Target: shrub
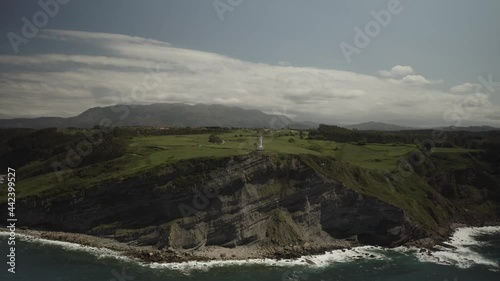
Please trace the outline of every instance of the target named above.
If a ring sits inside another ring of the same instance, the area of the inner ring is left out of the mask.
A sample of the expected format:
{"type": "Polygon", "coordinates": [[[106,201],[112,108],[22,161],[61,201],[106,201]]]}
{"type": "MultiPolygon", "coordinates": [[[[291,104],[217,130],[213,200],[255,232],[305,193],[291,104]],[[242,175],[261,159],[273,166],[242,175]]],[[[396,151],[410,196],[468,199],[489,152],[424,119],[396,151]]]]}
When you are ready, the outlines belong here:
{"type": "Polygon", "coordinates": [[[221,137],[214,134],[212,134],[209,136],[209,140],[207,140],[211,143],[213,143],[222,144],[223,142],[223,141],[221,137]]]}

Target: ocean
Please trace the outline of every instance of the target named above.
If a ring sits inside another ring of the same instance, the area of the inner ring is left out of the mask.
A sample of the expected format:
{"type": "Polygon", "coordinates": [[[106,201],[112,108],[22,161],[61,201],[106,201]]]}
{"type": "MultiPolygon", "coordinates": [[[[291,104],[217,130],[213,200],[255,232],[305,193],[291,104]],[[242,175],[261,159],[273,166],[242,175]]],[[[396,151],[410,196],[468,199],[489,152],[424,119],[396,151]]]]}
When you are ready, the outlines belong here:
{"type": "Polygon", "coordinates": [[[243,280],[256,281],[278,280],[285,281],[334,281],[380,280],[389,281],[420,281],[424,280],[449,281],[500,281],[500,227],[484,227],[480,228],[459,228],[445,246],[436,246],[439,250],[432,253],[422,253],[417,249],[401,247],[394,249],[385,249],[377,247],[365,246],[343,251],[339,250],[316,256],[305,257],[295,260],[284,261],[266,260],[232,261],[200,263],[194,262],[182,264],[141,264],[116,255],[113,251],[96,249],[68,243],[42,240],[35,240],[19,236],[16,251],[16,274],[9,273],[7,262],[8,247],[6,233],[0,233],[0,249],[4,262],[0,274],[0,280],[27,281],[102,281],[155,281],[159,280],[178,281],[196,280],[205,281],[243,280]]]}

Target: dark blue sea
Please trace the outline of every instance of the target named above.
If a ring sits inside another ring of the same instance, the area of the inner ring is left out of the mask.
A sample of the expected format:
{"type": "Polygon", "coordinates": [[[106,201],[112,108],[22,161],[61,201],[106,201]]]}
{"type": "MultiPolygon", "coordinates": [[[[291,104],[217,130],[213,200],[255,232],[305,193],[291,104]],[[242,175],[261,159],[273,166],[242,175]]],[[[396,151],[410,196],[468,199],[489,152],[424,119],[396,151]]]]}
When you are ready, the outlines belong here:
{"type": "Polygon", "coordinates": [[[56,243],[42,240],[36,241],[18,237],[16,253],[16,274],[9,273],[7,262],[8,247],[5,235],[0,237],[0,251],[4,260],[0,275],[0,280],[29,281],[133,281],[155,281],[159,280],[178,281],[196,280],[203,281],[245,280],[254,281],[281,280],[321,281],[319,280],[352,281],[362,280],[412,281],[432,280],[441,281],[500,281],[500,227],[487,227],[483,228],[460,228],[447,243],[449,245],[431,253],[420,253],[419,249],[400,248],[388,250],[376,247],[362,247],[344,251],[334,251],[321,256],[305,257],[292,261],[257,260],[253,261],[176,264],[161,264],[145,265],[116,256],[114,252],[95,250],[68,243],[56,243]]]}

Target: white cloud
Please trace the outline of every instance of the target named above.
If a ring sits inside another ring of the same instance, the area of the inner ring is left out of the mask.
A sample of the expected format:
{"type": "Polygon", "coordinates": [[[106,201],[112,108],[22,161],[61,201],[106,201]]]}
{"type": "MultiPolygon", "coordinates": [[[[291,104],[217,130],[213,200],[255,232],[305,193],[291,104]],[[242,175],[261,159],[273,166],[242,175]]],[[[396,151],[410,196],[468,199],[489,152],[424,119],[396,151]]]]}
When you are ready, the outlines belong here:
{"type": "Polygon", "coordinates": [[[169,46],[170,44],[152,39],[125,35],[120,34],[100,33],[70,30],[53,30],[47,29],[41,31],[38,36],[39,38],[46,39],[61,41],[74,41],[83,42],[81,41],[94,42],[100,44],[103,42],[110,42],[130,44],[145,44],[143,43],[154,44],[164,46],[169,46]]]}
{"type": "MultiPolygon", "coordinates": [[[[62,49],[68,41],[91,44],[101,50],[91,54],[71,54],[70,49],[63,54],[57,53],[20,56],[0,56],[0,67],[8,70],[0,74],[0,87],[3,99],[0,105],[0,115],[13,117],[28,116],[71,116],[76,115],[91,107],[110,105],[118,103],[137,103],[144,104],[160,102],[217,103],[258,109],[271,112],[276,108],[286,107],[290,113],[303,118],[320,120],[324,122],[340,122],[351,123],[375,120],[410,120],[429,123],[443,122],[443,113],[463,101],[463,97],[431,88],[433,84],[440,82],[427,79],[414,73],[413,67],[405,66],[394,66],[390,71],[379,73],[386,78],[331,69],[274,65],[248,62],[216,54],[173,47],[167,43],[123,35],[53,30],[46,30],[41,32],[43,38],[62,49]],[[153,87],[146,89],[142,86],[145,80],[153,87]]],[[[468,118],[480,122],[485,121],[484,114],[496,112],[486,96],[481,98],[483,117],[479,114],[469,114],[468,118]]]]}
{"type": "Polygon", "coordinates": [[[412,85],[423,85],[438,84],[443,82],[443,80],[427,80],[424,76],[415,74],[414,69],[410,66],[404,66],[398,65],[389,70],[380,70],[376,73],[385,78],[390,82],[394,84],[402,83],[406,83],[412,85]]]}
{"type": "Polygon", "coordinates": [[[441,83],[444,81],[442,80],[429,80],[424,77],[420,75],[408,75],[400,79],[404,82],[420,84],[436,84],[441,83]]]}
{"type": "Polygon", "coordinates": [[[378,73],[380,75],[387,78],[396,78],[394,79],[402,78],[408,75],[415,74],[414,69],[410,66],[406,66],[396,65],[398,66],[394,66],[391,70],[379,70],[378,73]]]}
{"type": "Polygon", "coordinates": [[[450,91],[450,92],[458,94],[465,94],[463,93],[470,94],[476,92],[477,89],[481,89],[481,85],[480,84],[472,83],[462,83],[464,84],[457,85],[451,88],[450,91]]]}
{"type": "Polygon", "coordinates": [[[291,63],[287,61],[280,61],[279,60],[278,65],[283,66],[291,66],[291,63]]]}

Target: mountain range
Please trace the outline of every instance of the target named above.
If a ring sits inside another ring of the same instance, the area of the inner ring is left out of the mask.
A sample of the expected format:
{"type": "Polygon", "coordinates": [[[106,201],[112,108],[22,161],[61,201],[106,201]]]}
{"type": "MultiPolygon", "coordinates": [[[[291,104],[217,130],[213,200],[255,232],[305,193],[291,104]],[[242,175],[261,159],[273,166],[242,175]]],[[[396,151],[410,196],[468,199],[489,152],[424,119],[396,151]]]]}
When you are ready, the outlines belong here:
{"type": "Polygon", "coordinates": [[[248,110],[236,107],[213,104],[214,105],[200,104],[193,105],[177,103],[160,103],[162,104],[140,105],[120,105],[104,107],[98,107],[89,109],[77,116],[67,118],[55,117],[0,119],[0,128],[29,128],[38,129],[50,127],[64,128],[71,127],[76,127],[89,128],[102,123],[100,122],[110,122],[114,126],[157,126],[180,127],[200,127],[213,126],[247,128],[282,128],[293,123],[288,117],[281,115],[270,115],[258,110],[248,110]]]}
{"type": "Polygon", "coordinates": [[[489,131],[500,130],[500,128],[489,126],[469,126],[465,127],[465,126],[460,127],[456,126],[441,127],[429,128],[418,128],[401,126],[379,122],[368,122],[364,123],[357,124],[340,126],[349,129],[356,129],[362,131],[395,131],[416,130],[431,129],[447,131],[457,131],[480,132],[484,132],[489,131]]]}
{"type": "Polygon", "coordinates": [[[365,122],[367,123],[363,123],[351,125],[342,126],[349,129],[366,130],[387,131],[392,131],[411,130],[415,128],[406,127],[390,124],[379,122],[365,122]]]}
{"type": "MultiPolygon", "coordinates": [[[[259,110],[243,109],[239,107],[214,104],[198,104],[192,105],[180,103],[160,103],[148,105],[120,105],[91,108],[76,116],[67,118],[55,117],[0,119],[0,128],[26,128],[39,129],[52,127],[61,128],[75,127],[84,128],[90,128],[96,125],[103,124],[115,126],[155,126],[178,127],[205,127],[212,126],[242,128],[289,128],[302,130],[318,128],[319,123],[308,121],[296,122],[283,115],[267,114],[259,110]]],[[[353,125],[338,125],[349,129],[383,131],[417,130],[418,129],[379,122],[367,122],[353,125]]],[[[459,127],[451,126],[434,128],[447,131],[467,131],[480,132],[496,130],[500,129],[489,126],[481,126],[459,127]]]]}

